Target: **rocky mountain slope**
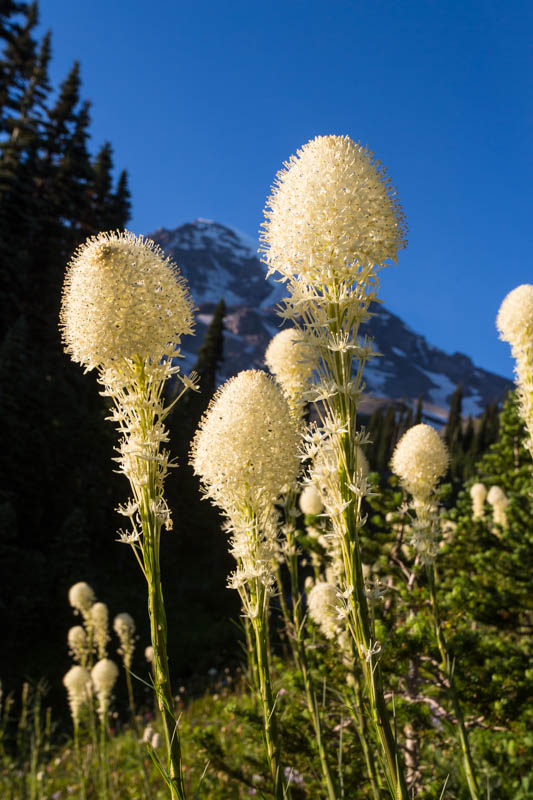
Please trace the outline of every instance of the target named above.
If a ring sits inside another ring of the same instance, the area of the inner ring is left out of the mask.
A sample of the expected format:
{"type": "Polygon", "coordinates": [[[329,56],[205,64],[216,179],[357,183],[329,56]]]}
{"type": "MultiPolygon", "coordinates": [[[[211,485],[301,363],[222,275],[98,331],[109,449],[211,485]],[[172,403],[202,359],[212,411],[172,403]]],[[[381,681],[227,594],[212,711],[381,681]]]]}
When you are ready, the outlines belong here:
{"type": "MultiPolygon", "coordinates": [[[[188,282],[194,301],[199,308],[197,335],[183,340],[183,351],[186,356],[186,369],[193,366],[196,352],[201,343],[216,304],[223,296],[228,309],[225,321],[225,357],[219,375],[220,382],[243,369],[264,367],[264,353],[269,341],[280,329],[280,321],[274,306],[282,298],[285,289],[272,278],[265,280],[265,268],[257,255],[257,242],[236,230],[210,220],[198,219],[171,230],[161,228],[149,235],[177,263],[188,282]]],[[[464,386],[463,413],[477,415],[492,401],[499,400],[512,385],[509,380],[475,366],[469,357],[460,353],[448,354],[428,343],[425,337],[413,331],[398,317],[382,306],[377,306],[364,332],[374,338],[374,348],[383,355],[373,360],[365,371],[367,392],[375,397],[415,402],[422,395],[426,413],[436,418],[445,417],[449,397],[459,383],[464,386]]]]}

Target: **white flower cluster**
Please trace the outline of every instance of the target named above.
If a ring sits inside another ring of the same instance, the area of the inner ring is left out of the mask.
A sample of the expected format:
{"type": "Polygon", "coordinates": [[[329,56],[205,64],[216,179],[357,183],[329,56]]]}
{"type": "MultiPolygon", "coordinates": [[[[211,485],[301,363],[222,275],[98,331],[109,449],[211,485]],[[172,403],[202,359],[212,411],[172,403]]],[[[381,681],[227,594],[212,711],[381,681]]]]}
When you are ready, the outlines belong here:
{"type": "Polygon", "coordinates": [[[314,584],[308,595],[308,604],[310,617],[317,624],[324,635],[332,640],[339,630],[339,604],[337,596],[337,590],[335,586],[328,582],[321,581],[314,584]]]}
{"type": "Polygon", "coordinates": [[[304,332],[317,358],[317,380],[305,397],[314,402],[324,431],[319,438],[331,438],[337,465],[336,472],[341,477],[340,496],[325,504],[328,513],[342,514],[354,493],[363,489],[357,464],[357,452],[353,445],[357,441],[356,406],[364,388],[363,371],[366,363],[374,354],[370,341],[359,339],[359,325],[370,317],[368,307],[377,297],[379,269],[390,259],[395,260],[399,249],[404,246],[405,226],[401,209],[384,170],[371,153],[348,137],[327,136],[315,138],[290,159],[278,175],[266,210],[262,246],[269,273],[279,272],[289,291],[281,316],[292,320],[295,326],[304,332]]]}
{"type": "Polygon", "coordinates": [[[126,612],[122,612],[116,616],[113,623],[113,627],[120,641],[120,648],[118,652],[122,657],[125,668],[130,670],[135,646],[135,623],[131,615],[126,612]]]}
{"type": "Polygon", "coordinates": [[[90,613],[92,629],[94,633],[94,640],[97,650],[99,659],[105,658],[107,654],[107,645],[109,641],[109,612],[106,604],[102,602],[95,602],[91,608],[90,613]]]}
{"type": "Polygon", "coordinates": [[[85,582],[78,582],[70,587],[68,594],[68,598],[71,606],[81,613],[86,618],[89,614],[90,610],[96,599],[93,589],[85,582]]]}
{"type": "Polygon", "coordinates": [[[316,364],[316,355],[307,336],[303,332],[293,328],[287,328],[279,332],[271,341],[265,353],[265,361],[270,371],[276,378],[283,390],[292,412],[296,421],[300,421],[305,405],[305,393],[316,364]]]}
{"type": "Polygon", "coordinates": [[[196,376],[183,376],[171,360],[178,356],[181,336],[193,332],[194,323],[192,302],[185,282],[177,268],[154,243],[127,232],[100,233],[80,247],[69,265],[65,279],[60,316],[60,326],[66,351],[89,371],[97,367],[103,395],[111,398],[115,407],[109,418],[117,424],[121,437],[118,461],[132,488],[134,500],[117,510],[130,518],[133,531],[120,534],[120,540],[135,545],[142,532],[141,516],[138,512],[147,487],[151,488],[153,508],[142,508],[144,514],[153,514],[159,526],[171,527],[170,513],[163,497],[163,484],[169,464],[168,451],[160,451],[160,444],[168,440],[163,422],[169,409],[164,406],[163,385],[170,376],[177,376],[185,388],[196,388],[196,376]]]}
{"type": "Polygon", "coordinates": [[[285,490],[293,485],[297,477],[299,465],[298,450],[299,439],[297,431],[291,420],[288,405],[278,384],[264,372],[257,370],[247,370],[230,379],[217,391],[200,423],[191,447],[191,463],[196,474],[200,476],[207,495],[233,519],[235,513],[274,504],[285,490]]]}
{"type": "Polygon", "coordinates": [[[80,714],[83,707],[89,700],[92,694],[92,686],[91,677],[87,669],[80,665],[75,665],[66,673],[63,679],[63,683],[67,691],[68,699],[71,713],[75,726],[79,724],[80,714]]]}
{"type": "Polygon", "coordinates": [[[489,490],[486,499],[489,504],[492,508],[494,522],[504,528],[507,527],[507,520],[506,509],[509,501],[502,488],[497,485],[493,485],[489,490]]]}
{"type": "Polygon", "coordinates": [[[264,372],[252,370],[240,373],[225,383],[216,393],[200,423],[191,446],[191,463],[196,474],[200,476],[205,494],[224,511],[229,520],[228,529],[232,534],[232,552],[239,566],[232,580],[232,585],[240,590],[246,582],[256,579],[268,587],[272,579],[275,550],[276,524],[274,505],[285,491],[295,484],[299,468],[298,445],[299,439],[296,427],[291,418],[289,406],[279,385],[264,372]]]}
{"type": "Polygon", "coordinates": [[[404,487],[413,497],[413,507],[416,517],[411,523],[412,544],[424,563],[431,563],[437,554],[439,546],[441,533],[440,519],[433,501],[433,497],[438,481],[446,472],[449,462],[449,454],[444,442],[435,429],[425,424],[418,424],[407,430],[398,443],[391,459],[391,468],[400,479],[404,487]]]}
{"type": "Polygon", "coordinates": [[[109,708],[111,693],[118,676],[119,672],[117,665],[109,659],[105,658],[98,661],[91,670],[91,677],[95,692],[98,699],[98,713],[101,719],[105,717],[109,708]]]}
{"type": "Polygon", "coordinates": [[[70,654],[76,662],[85,667],[90,653],[90,646],[87,634],[85,630],[82,626],[78,625],[70,628],[67,635],[67,640],[70,654]]]}
{"type": "Polygon", "coordinates": [[[395,255],[403,243],[405,226],[399,205],[385,170],[368,150],[346,136],[324,136],[313,139],[292,156],[277,175],[271,196],[268,200],[262,239],[270,272],[277,271],[287,278],[300,277],[312,285],[329,285],[332,281],[352,283],[358,279],[358,269],[380,264],[395,255]]]}
{"type": "Polygon", "coordinates": [[[487,497],[487,490],[484,484],[479,482],[472,485],[470,489],[470,496],[472,500],[473,512],[473,519],[481,519],[484,515],[484,504],[487,497]]]}
{"type": "Polygon", "coordinates": [[[154,243],[127,232],[101,233],[87,240],[76,252],[68,267],[65,279],[60,317],[60,325],[66,350],[74,360],[85,366],[87,370],[119,368],[124,359],[132,360],[139,357],[158,363],[163,357],[176,355],[181,337],[193,331],[193,308],[186,284],[175,266],[154,243]]]}
{"type": "Polygon", "coordinates": [[[449,462],[449,456],[445,443],[434,428],[422,423],[409,428],[398,442],[391,460],[391,467],[393,471],[400,479],[407,491],[418,501],[426,501],[434,491],[439,480],[446,472],[449,462]]]}
{"type": "Polygon", "coordinates": [[[501,339],[510,343],[513,356],[515,360],[515,371],[518,388],[518,393],[520,412],[525,423],[529,434],[528,446],[533,458],[533,285],[525,284],[515,288],[504,299],[499,310],[496,323],[501,339]]]}

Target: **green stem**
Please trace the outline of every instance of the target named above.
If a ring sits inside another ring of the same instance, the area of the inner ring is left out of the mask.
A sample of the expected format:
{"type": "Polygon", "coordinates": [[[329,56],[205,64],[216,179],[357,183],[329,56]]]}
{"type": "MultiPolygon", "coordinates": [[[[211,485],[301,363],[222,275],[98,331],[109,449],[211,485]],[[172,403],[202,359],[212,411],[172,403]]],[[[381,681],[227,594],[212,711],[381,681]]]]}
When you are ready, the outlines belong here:
{"type": "Polygon", "coordinates": [[[303,679],[307,706],[311,719],[317,744],[325,789],[330,800],[336,800],[338,794],[334,784],[329,765],[323,736],[321,716],[319,712],[314,683],[308,664],[304,641],[302,637],[303,631],[303,623],[301,609],[301,599],[298,576],[298,560],[294,532],[288,525],[287,530],[287,541],[289,554],[288,565],[291,583],[292,610],[293,616],[292,622],[293,636],[289,635],[293,648],[294,657],[303,679]]]}
{"type": "Polygon", "coordinates": [[[440,616],[436,592],[436,580],[435,567],[434,563],[426,566],[427,575],[430,594],[432,611],[435,627],[435,632],[441,659],[441,668],[448,682],[448,690],[457,723],[458,734],[463,757],[463,762],[469,789],[472,800],[482,800],[476,776],[468,740],[468,736],[454,680],[453,670],[450,665],[450,656],[440,616]]]}
{"type": "Polygon", "coordinates": [[[374,800],[380,800],[381,794],[378,784],[378,778],[374,760],[369,747],[369,734],[363,705],[361,688],[359,682],[354,677],[354,699],[345,697],[346,703],[350,711],[360,742],[363,753],[374,800]]]}
{"type": "Polygon", "coordinates": [[[255,655],[259,692],[263,713],[265,746],[273,783],[275,800],[284,800],[288,795],[285,790],[283,782],[284,775],[281,760],[281,753],[275,705],[273,700],[267,639],[268,635],[266,616],[268,609],[266,601],[265,590],[262,585],[256,585],[255,590],[258,614],[252,618],[251,623],[254,635],[255,655]]]}
{"type": "Polygon", "coordinates": [[[185,789],[183,781],[181,759],[181,748],[178,727],[173,711],[173,701],[169,673],[167,653],[167,624],[162,589],[160,580],[159,561],[158,557],[152,560],[152,571],[147,569],[148,585],[148,602],[152,643],[154,650],[154,677],[155,691],[162,722],[167,756],[167,768],[170,781],[169,786],[172,799],[185,800],[185,789]]]}

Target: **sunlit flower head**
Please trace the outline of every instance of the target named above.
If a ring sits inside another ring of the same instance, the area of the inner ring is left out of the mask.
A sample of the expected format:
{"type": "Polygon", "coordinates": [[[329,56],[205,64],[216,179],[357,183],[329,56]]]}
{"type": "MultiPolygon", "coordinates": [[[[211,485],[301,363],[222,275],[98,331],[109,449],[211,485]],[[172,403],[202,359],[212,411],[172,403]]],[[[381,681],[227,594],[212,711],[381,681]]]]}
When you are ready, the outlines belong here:
{"type": "Polygon", "coordinates": [[[68,597],[70,605],[85,615],[87,615],[95,601],[95,595],[93,589],[85,582],[78,582],[69,589],[68,597]]]}
{"type": "Polygon", "coordinates": [[[295,482],[299,468],[298,446],[299,440],[297,430],[291,419],[289,407],[279,385],[263,371],[249,370],[240,373],[226,382],[216,393],[200,423],[192,444],[191,460],[195,473],[199,475],[208,496],[231,516],[232,509],[254,508],[275,503],[283,491],[295,482]]]}
{"type": "Polygon", "coordinates": [[[300,413],[305,403],[303,395],[307,387],[317,361],[316,353],[312,350],[306,334],[294,328],[286,328],[278,333],[270,342],[265,354],[265,361],[270,371],[276,378],[280,384],[286,396],[290,406],[295,412],[300,413]]]}
{"type": "Polygon", "coordinates": [[[328,638],[333,638],[339,625],[338,602],[336,587],[330,583],[321,581],[316,583],[309,592],[308,599],[309,613],[312,619],[320,628],[323,634],[328,638]]]}
{"type": "Polygon", "coordinates": [[[193,307],[185,281],[176,267],[153,242],[128,232],[101,233],[87,240],[76,252],[68,267],[65,279],[60,316],[60,326],[65,349],[75,361],[85,366],[86,370],[113,368],[124,359],[142,358],[159,362],[163,356],[174,355],[182,336],[193,331],[193,307]]]}
{"type": "Polygon", "coordinates": [[[101,717],[106,714],[108,709],[112,690],[115,683],[118,677],[119,671],[117,665],[111,660],[105,658],[98,661],[91,670],[91,676],[95,692],[99,702],[98,712],[101,717]]]}
{"type": "Polygon", "coordinates": [[[533,284],[522,284],[507,294],[501,305],[497,317],[497,328],[500,334],[500,338],[510,343],[513,348],[523,349],[527,347],[533,347],[533,284]]]}
{"type": "Polygon", "coordinates": [[[355,279],[357,266],[380,265],[390,259],[395,259],[399,249],[405,245],[405,225],[400,206],[385,170],[370,151],[347,136],[316,136],[293,155],[277,175],[265,213],[266,220],[262,236],[263,250],[270,272],[277,271],[288,278],[301,277],[312,283],[329,283],[332,277],[346,279],[351,275],[355,279]]]}
{"type": "Polygon", "coordinates": [[[313,484],[307,484],[304,488],[299,497],[299,507],[303,514],[316,516],[322,512],[323,506],[321,495],[313,484]]]}
{"type": "Polygon", "coordinates": [[[444,442],[435,429],[423,423],[411,427],[401,438],[396,447],[391,460],[391,467],[393,471],[401,480],[403,485],[415,500],[425,501],[435,489],[439,480],[446,472],[449,461],[449,454],[444,442]]]}
{"type": "Polygon", "coordinates": [[[63,683],[67,691],[69,704],[74,724],[77,725],[79,721],[80,712],[82,708],[87,702],[91,694],[91,677],[87,669],[79,665],[75,665],[65,675],[63,679],[63,683]]]}

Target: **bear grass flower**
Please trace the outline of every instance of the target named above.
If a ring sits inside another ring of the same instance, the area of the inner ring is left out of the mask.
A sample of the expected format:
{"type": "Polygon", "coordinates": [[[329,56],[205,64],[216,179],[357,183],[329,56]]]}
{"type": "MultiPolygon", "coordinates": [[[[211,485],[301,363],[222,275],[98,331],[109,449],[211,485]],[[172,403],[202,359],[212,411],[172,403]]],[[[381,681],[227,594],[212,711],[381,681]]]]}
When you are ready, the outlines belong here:
{"type": "Polygon", "coordinates": [[[95,692],[98,699],[98,713],[102,722],[106,718],[109,707],[112,690],[118,677],[119,671],[117,665],[110,659],[105,658],[98,661],[93,667],[91,671],[91,677],[95,692]]]}
{"type": "Polygon", "coordinates": [[[305,393],[316,364],[316,355],[311,348],[307,336],[295,328],[286,328],[273,337],[269,344],[265,353],[265,362],[270,371],[274,375],[281,386],[286,397],[296,422],[300,422],[305,408],[305,393]]]}
{"type": "Polygon", "coordinates": [[[497,485],[490,486],[490,488],[486,497],[487,501],[492,508],[493,518],[495,523],[503,527],[507,527],[507,520],[506,509],[509,502],[505,493],[501,487],[497,485]]]}
{"type": "Polygon", "coordinates": [[[165,357],[175,356],[182,335],[192,333],[194,325],[193,308],[186,283],[171,260],[151,241],[125,231],[100,234],[87,240],[75,253],[67,269],[64,286],[60,316],[60,325],[66,350],[75,362],[82,364],[87,370],[117,368],[126,360],[149,359],[155,364],[165,357]]]}
{"type": "MultiPolygon", "coordinates": [[[[363,374],[365,365],[375,354],[368,340],[359,338],[359,326],[370,318],[369,304],[377,299],[380,270],[404,248],[406,227],[400,205],[384,168],[368,150],[346,136],[323,136],[314,138],[292,156],[277,175],[266,209],[260,244],[269,275],[277,273],[289,292],[279,313],[307,335],[318,360],[317,381],[309,392],[322,425],[309,435],[332,444],[335,462],[327,492],[320,490],[342,558],[338,587],[347,600],[347,623],[358,653],[370,651],[375,637],[364,589],[359,533],[362,522],[362,501],[369,487],[359,467],[356,447],[367,440],[357,427],[357,403],[364,389],[363,374]]],[[[378,657],[359,659],[372,707],[370,717],[383,752],[387,782],[403,800],[408,796],[399,756],[388,715],[378,657]]],[[[312,459],[322,444],[308,440],[307,456],[312,459]]]]}
{"type": "Polygon", "coordinates": [[[131,615],[126,612],[121,612],[114,618],[113,627],[120,641],[120,651],[124,664],[127,669],[131,668],[132,659],[135,647],[135,623],[131,615]]]}
{"type": "Polygon", "coordinates": [[[97,649],[99,659],[104,659],[107,654],[107,644],[109,640],[109,634],[108,630],[109,620],[109,612],[106,604],[102,602],[95,602],[91,608],[90,613],[91,622],[94,638],[94,643],[97,649]]]}
{"type": "Polygon", "coordinates": [[[281,389],[266,373],[258,370],[247,370],[230,379],[217,391],[200,423],[191,447],[191,463],[196,474],[200,476],[206,494],[234,521],[243,517],[247,520],[250,512],[256,513],[275,504],[286,489],[294,485],[299,469],[298,445],[299,439],[298,433],[291,419],[289,407],[281,389]]]}
{"type": "Polygon", "coordinates": [[[66,673],[63,679],[63,683],[67,691],[69,704],[75,729],[78,727],[81,710],[84,705],[88,702],[92,692],[91,676],[86,668],[80,665],[75,665],[66,673]]]}
{"type": "Polygon", "coordinates": [[[439,480],[446,473],[449,462],[449,455],[446,445],[435,429],[428,425],[421,423],[412,427],[405,432],[396,446],[390,463],[392,471],[397,475],[407,492],[413,496],[412,506],[416,517],[412,522],[412,544],[422,561],[427,564],[432,563],[438,551],[441,534],[439,518],[434,505],[434,495],[439,480]]]}
{"type": "Polygon", "coordinates": [[[78,625],[70,628],[67,635],[67,639],[70,655],[82,666],[86,666],[89,655],[89,641],[85,630],[82,626],[78,625]]]}
{"type": "Polygon", "coordinates": [[[299,499],[299,507],[303,514],[308,515],[317,516],[323,509],[323,504],[320,492],[316,488],[313,484],[307,484],[301,492],[299,499]]]}
{"type": "Polygon", "coordinates": [[[82,614],[84,618],[88,618],[90,610],[96,599],[93,589],[85,582],[78,582],[70,587],[68,594],[69,603],[74,609],[82,614]]]}
{"type": "Polygon", "coordinates": [[[300,464],[298,453],[299,435],[281,387],[263,371],[247,370],[228,380],[216,393],[200,422],[191,447],[191,461],[195,474],[199,475],[205,494],[224,511],[228,518],[228,530],[232,532],[231,551],[238,564],[229,584],[238,590],[242,604],[254,671],[258,678],[256,688],[262,708],[266,748],[275,799],[281,800],[285,795],[282,783],[282,769],[277,717],[271,683],[269,660],[268,608],[276,570],[277,540],[277,516],[275,505],[285,493],[295,486],[300,464]]]}
{"type": "Polygon", "coordinates": [[[497,317],[496,325],[502,339],[511,345],[512,354],[515,360],[515,371],[518,388],[519,409],[528,431],[529,437],[527,445],[533,458],[533,285],[525,284],[515,288],[506,296],[501,305],[497,317]]]}
{"type": "Polygon", "coordinates": [[[400,479],[405,488],[413,497],[415,501],[426,502],[435,489],[439,480],[446,472],[449,462],[449,456],[445,443],[434,428],[422,423],[412,427],[406,431],[397,444],[391,460],[391,466],[393,471],[400,479]]]}
{"type": "Polygon", "coordinates": [[[479,519],[483,518],[484,512],[484,504],[487,497],[487,490],[484,484],[479,482],[472,485],[469,492],[472,500],[473,512],[473,519],[479,519]]]}
{"type": "Polygon", "coordinates": [[[318,136],[297,151],[277,174],[272,193],[268,199],[262,240],[270,274],[276,271],[286,278],[300,277],[311,284],[327,285],[334,280],[356,281],[359,267],[382,265],[387,259],[396,258],[398,249],[404,246],[405,223],[397,198],[384,169],[369,150],[345,136],[318,136]]]}
{"type": "Polygon", "coordinates": [[[308,595],[308,604],[310,617],[318,626],[324,635],[329,639],[333,639],[336,634],[339,630],[339,602],[337,596],[337,590],[335,586],[328,582],[321,581],[314,584],[308,595]]]}
{"type": "Polygon", "coordinates": [[[103,388],[102,395],[110,398],[114,406],[109,417],[118,427],[120,439],[116,461],[130,483],[132,498],[116,510],[129,520],[130,531],[119,531],[119,540],[131,545],[147,581],[149,610],[154,658],[154,684],[164,729],[167,759],[167,783],[172,798],[184,799],[185,791],[182,774],[179,736],[172,710],[172,697],[167,655],[167,625],[160,576],[160,537],[162,528],[172,529],[172,520],[164,495],[164,481],[171,463],[168,451],[161,446],[169,440],[164,422],[173,405],[188,388],[196,388],[196,376],[183,376],[175,361],[180,355],[181,336],[194,332],[193,306],[187,286],[176,265],[152,242],[126,231],[102,233],[87,240],[76,252],[67,268],[60,311],[60,329],[66,352],[87,371],[96,369],[103,388]],[[173,403],[167,404],[163,390],[165,382],[173,376],[184,385],[173,403]]]}

